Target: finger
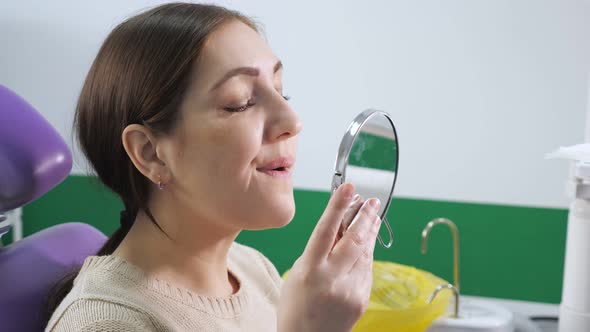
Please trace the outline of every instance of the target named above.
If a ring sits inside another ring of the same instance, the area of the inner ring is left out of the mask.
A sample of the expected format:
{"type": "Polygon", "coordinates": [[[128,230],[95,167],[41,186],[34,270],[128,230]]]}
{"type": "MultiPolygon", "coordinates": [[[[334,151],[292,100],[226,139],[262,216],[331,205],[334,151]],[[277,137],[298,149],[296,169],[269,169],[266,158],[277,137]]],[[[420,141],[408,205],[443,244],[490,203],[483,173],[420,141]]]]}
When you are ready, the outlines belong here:
{"type": "Polygon", "coordinates": [[[360,289],[362,296],[366,299],[367,303],[369,302],[372,290],[373,278],[373,271],[372,273],[373,267],[373,260],[371,260],[370,266],[364,274],[364,279],[363,277],[362,285],[360,289]]]}
{"type": "Polygon", "coordinates": [[[348,182],[338,187],[330,199],[324,212],[311,235],[304,252],[311,260],[319,260],[327,258],[331,250],[338,233],[339,228],[343,217],[352,199],[354,191],[354,186],[348,182]]]}
{"type": "Polygon", "coordinates": [[[342,235],[340,231],[337,235],[331,248],[333,251],[333,249],[337,243],[342,237],[342,235]]]}
{"type": "Polygon", "coordinates": [[[376,245],[376,238],[378,234],[381,221],[380,217],[376,215],[371,228],[369,238],[369,242],[364,252],[354,264],[351,269],[351,273],[357,273],[364,274],[366,270],[371,268],[373,262],[374,256],[374,252],[376,245]]]}
{"type": "Polygon", "coordinates": [[[372,251],[366,256],[371,258],[370,259],[364,260],[359,259],[355,264],[355,267],[353,267],[356,273],[350,277],[352,278],[350,282],[355,284],[358,298],[362,300],[364,310],[366,310],[372,294],[373,274],[373,266],[374,262],[373,260],[372,251]],[[358,268],[362,265],[362,268],[358,268]]]}
{"type": "Polygon", "coordinates": [[[344,216],[340,227],[338,231],[338,234],[333,244],[332,250],[336,244],[342,237],[344,233],[348,228],[352,221],[352,220],[362,206],[363,202],[362,196],[355,194],[344,216]]]}
{"type": "Polygon", "coordinates": [[[341,234],[343,234],[348,228],[352,222],[352,221],[362,206],[364,202],[364,200],[361,196],[357,194],[353,199],[343,218],[342,222],[342,226],[340,230],[341,234]]]}
{"type": "Polygon", "coordinates": [[[340,273],[348,273],[357,260],[361,257],[370,243],[374,241],[376,235],[374,233],[376,212],[379,210],[380,203],[378,199],[373,198],[366,201],[353,220],[349,228],[344,234],[342,238],[336,245],[329,258],[329,260],[340,273]]]}

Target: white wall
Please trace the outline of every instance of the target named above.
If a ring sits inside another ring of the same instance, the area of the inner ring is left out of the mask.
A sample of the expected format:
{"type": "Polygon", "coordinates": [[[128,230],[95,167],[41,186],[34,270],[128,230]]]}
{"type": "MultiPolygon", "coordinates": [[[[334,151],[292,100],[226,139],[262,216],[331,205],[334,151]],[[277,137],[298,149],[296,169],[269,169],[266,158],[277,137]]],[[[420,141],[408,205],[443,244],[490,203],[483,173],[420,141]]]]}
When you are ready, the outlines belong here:
{"type": "Polygon", "coordinates": [[[588,94],[587,108],[586,125],[586,132],[585,141],[586,143],[590,143],[590,75],[589,75],[588,94]]]}
{"type": "MultiPolygon", "coordinates": [[[[567,201],[563,190],[568,167],[563,162],[543,160],[544,154],[560,146],[583,142],[590,71],[590,3],[585,1],[488,0],[402,1],[267,1],[244,0],[220,2],[255,17],[264,24],[269,43],[285,64],[285,87],[305,124],[300,139],[296,187],[327,190],[339,141],[350,120],[364,108],[375,107],[392,113],[400,138],[400,172],[396,192],[398,196],[525,205],[565,207],[567,201]]],[[[0,82],[16,91],[37,107],[69,141],[74,103],[88,68],[106,34],[127,15],[164,1],[143,0],[123,1],[38,1],[0,1],[0,82]]],[[[79,162],[74,172],[83,170],[79,162]]]]}

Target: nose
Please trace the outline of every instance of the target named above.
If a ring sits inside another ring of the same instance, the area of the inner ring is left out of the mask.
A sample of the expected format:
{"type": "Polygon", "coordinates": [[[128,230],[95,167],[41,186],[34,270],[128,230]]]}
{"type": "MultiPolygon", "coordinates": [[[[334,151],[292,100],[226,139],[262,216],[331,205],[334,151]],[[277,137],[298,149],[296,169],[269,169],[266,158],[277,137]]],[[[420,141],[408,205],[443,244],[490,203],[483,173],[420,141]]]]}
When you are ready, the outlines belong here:
{"type": "Polygon", "coordinates": [[[296,136],[301,131],[303,127],[298,115],[280,93],[275,91],[271,99],[273,103],[269,103],[269,106],[267,118],[267,133],[266,137],[268,141],[275,141],[285,139],[296,136]]]}

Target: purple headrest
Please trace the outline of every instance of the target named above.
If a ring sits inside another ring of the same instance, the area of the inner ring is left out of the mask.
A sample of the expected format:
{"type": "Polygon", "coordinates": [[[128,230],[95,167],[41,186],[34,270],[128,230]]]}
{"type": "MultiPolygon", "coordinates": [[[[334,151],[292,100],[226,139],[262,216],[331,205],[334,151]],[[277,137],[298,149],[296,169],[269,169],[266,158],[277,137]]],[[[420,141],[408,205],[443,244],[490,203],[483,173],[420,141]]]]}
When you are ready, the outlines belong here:
{"type": "Polygon", "coordinates": [[[72,156],[67,146],[60,136],[51,126],[29,103],[7,88],[0,84],[0,212],[14,209],[34,200],[47,192],[62,181],[70,172],[72,165],[72,156]]]}

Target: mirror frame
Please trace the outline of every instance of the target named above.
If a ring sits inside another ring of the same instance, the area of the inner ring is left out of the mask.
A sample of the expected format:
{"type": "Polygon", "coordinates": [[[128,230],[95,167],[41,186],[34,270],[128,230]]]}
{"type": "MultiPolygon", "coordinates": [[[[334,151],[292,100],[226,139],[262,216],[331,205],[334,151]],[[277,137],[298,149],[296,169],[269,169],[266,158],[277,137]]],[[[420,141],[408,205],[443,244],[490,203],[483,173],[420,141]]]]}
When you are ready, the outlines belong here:
{"type": "Polygon", "coordinates": [[[365,123],[373,117],[378,115],[383,116],[387,119],[392,128],[396,143],[396,169],[394,179],[390,191],[388,200],[380,217],[387,228],[390,238],[387,244],[384,243],[379,233],[378,238],[381,245],[385,248],[390,248],[393,242],[393,236],[391,228],[386,218],[386,214],[389,208],[392,198],[398,174],[399,164],[399,142],[396,130],[390,115],[386,112],[374,109],[367,109],[355,117],[346,131],[341,141],[338,152],[334,168],[334,173],[331,186],[331,194],[342,184],[346,181],[346,168],[352,147],[361,130],[365,123]]]}

